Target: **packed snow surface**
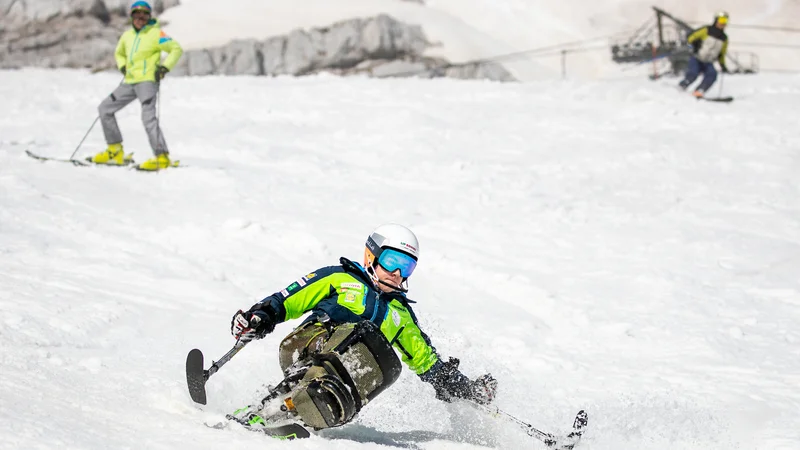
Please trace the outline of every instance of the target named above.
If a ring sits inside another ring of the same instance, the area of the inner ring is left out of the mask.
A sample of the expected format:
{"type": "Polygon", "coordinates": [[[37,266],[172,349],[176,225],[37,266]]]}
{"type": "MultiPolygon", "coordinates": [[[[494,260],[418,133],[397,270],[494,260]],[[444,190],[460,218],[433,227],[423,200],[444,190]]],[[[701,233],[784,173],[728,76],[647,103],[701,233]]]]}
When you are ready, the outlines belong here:
{"type": "MultiPolygon", "coordinates": [[[[462,370],[472,378],[490,371],[499,381],[498,407],[548,432],[567,432],[577,410],[587,409],[591,425],[579,449],[784,450],[800,448],[800,183],[799,78],[787,76],[727,77],[722,92],[737,96],[733,104],[700,103],[665,81],[499,83],[416,79],[216,77],[165,79],[159,113],[172,156],[187,167],[156,173],[35,161],[23,151],[68,158],[95,118],[97,105],[120,81],[114,74],[24,69],[0,72],[0,407],[0,448],[17,449],[416,448],[420,449],[545,448],[511,424],[435,400],[433,389],[405,369],[397,383],[365,408],[355,423],[303,441],[285,443],[241,430],[213,430],[203,424],[252,401],[261,385],[278,381],[277,344],[298,322],[280,324],[274,333],[244,349],[207,382],[209,404],[202,409],[190,402],[183,365],[189,349],[202,348],[208,365],[232,347],[231,315],[343,255],[360,261],[366,236],[381,222],[410,225],[421,241],[421,259],[409,287],[421,325],[442,355],[460,357],[462,370]]],[[[126,148],[139,162],[151,156],[136,103],[118,113],[126,148]]],[[[81,158],[105,148],[102,132],[96,126],[76,154],[81,158]]]]}

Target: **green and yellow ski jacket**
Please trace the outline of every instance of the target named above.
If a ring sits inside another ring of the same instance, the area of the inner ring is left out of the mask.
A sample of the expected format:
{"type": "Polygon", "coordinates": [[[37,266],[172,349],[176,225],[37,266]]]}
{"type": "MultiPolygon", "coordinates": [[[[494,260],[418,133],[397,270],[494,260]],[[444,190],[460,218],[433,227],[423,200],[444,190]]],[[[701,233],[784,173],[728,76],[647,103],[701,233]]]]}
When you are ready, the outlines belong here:
{"type": "MultiPolygon", "coordinates": [[[[317,317],[327,313],[333,323],[351,323],[368,320],[379,326],[381,331],[388,340],[401,354],[401,359],[412,370],[419,375],[428,372],[438,360],[438,356],[427,335],[419,328],[416,317],[410,305],[411,301],[402,293],[384,293],[374,286],[365,271],[360,265],[345,258],[340,258],[340,266],[325,267],[310,273],[294,282],[284,289],[265,298],[260,304],[268,304],[276,313],[279,322],[299,318],[308,312],[313,312],[317,317]]],[[[313,320],[313,314],[308,320],[313,320]]]]}
{"type": "Polygon", "coordinates": [[[121,35],[115,53],[115,57],[118,69],[126,68],[125,84],[135,84],[147,81],[154,82],[157,67],[161,65],[172,71],[183,53],[181,46],[173,39],[166,35],[161,29],[158,19],[152,19],[139,31],[132,27],[121,35]],[[167,58],[161,63],[161,51],[169,53],[167,58]]]}
{"type": "Polygon", "coordinates": [[[687,39],[688,43],[693,46],[696,58],[702,62],[707,63],[718,61],[723,66],[725,66],[725,57],[728,45],[728,38],[725,32],[716,26],[710,25],[699,29],[690,34],[687,39]]]}

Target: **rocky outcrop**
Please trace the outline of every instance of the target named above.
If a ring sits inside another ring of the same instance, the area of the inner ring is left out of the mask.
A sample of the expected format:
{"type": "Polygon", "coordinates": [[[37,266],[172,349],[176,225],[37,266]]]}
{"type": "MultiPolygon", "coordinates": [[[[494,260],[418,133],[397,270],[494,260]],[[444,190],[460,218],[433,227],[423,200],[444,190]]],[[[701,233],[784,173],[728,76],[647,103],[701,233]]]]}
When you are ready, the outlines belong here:
{"type": "MultiPolygon", "coordinates": [[[[497,63],[449,64],[446,60],[422,56],[430,44],[419,26],[402,23],[385,14],[370,18],[359,18],[339,22],[327,27],[307,30],[297,29],[285,35],[262,40],[238,40],[221,47],[186,51],[171,75],[305,75],[326,71],[343,75],[360,74],[377,77],[419,76],[426,77],[480,78],[501,81],[513,81],[513,76],[497,63]]],[[[30,66],[56,68],[88,68],[94,70],[116,70],[113,54],[120,34],[129,26],[127,11],[131,0],[0,0],[0,13],[5,14],[0,26],[0,69],[30,66]]],[[[157,12],[177,4],[179,0],[153,0],[152,4],[157,12]]]]}
{"type": "Polygon", "coordinates": [[[264,40],[240,40],[221,47],[185,52],[183,58],[173,71],[174,75],[200,76],[205,75],[304,75],[326,71],[344,75],[355,74],[365,74],[378,77],[401,76],[480,78],[501,81],[514,81],[513,76],[500,65],[493,63],[478,63],[463,65],[451,65],[446,60],[422,57],[429,44],[420,26],[404,24],[387,15],[380,15],[373,18],[345,20],[327,27],[307,30],[295,30],[288,34],[264,40]]]}
{"type": "MultiPolygon", "coordinates": [[[[126,0],[0,0],[0,13],[5,14],[0,26],[0,69],[28,66],[45,67],[92,68],[114,68],[113,53],[120,35],[129,25],[127,11],[131,2],[126,0]]],[[[158,0],[150,2],[157,13],[178,4],[178,0],[158,0]]]]}
{"type": "MultiPolygon", "coordinates": [[[[31,21],[46,22],[60,17],[62,18],[72,16],[85,17],[83,16],[94,17],[105,23],[109,21],[112,15],[126,16],[128,8],[132,2],[128,0],[0,0],[0,15],[3,19],[4,25],[12,25],[31,21]]],[[[165,9],[179,4],[179,0],[153,0],[149,2],[158,14],[165,9]]]]}

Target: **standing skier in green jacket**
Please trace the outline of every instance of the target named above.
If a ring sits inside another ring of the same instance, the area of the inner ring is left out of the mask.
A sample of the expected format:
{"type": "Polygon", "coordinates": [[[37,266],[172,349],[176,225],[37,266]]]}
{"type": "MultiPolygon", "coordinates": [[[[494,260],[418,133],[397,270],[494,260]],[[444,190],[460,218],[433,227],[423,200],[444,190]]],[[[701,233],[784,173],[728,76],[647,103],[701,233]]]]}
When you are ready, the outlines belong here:
{"type": "Polygon", "coordinates": [[[99,164],[123,165],[130,162],[132,158],[123,152],[122,137],[115,116],[117,112],[138,98],[142,106],[142,119],[154,157],[139,165],[138,169],[152,171],[163,169],[170,166],[169,152],[159,125],[156,108],[160,82],[177,63],[183,52],[181,46],[162,31],[158,20],[152,17],[152,9],[149,3],[137,0],[131,7],[130,11],[132,27],[121,36],[116,49],[115,58],[118,69],[125,77],[124,82],[111,93],[99,106],[98,110],[108,148],[86,160],[99,164]],[[161,52],[167,52],[169,56],[161,63],[161,52]]]}

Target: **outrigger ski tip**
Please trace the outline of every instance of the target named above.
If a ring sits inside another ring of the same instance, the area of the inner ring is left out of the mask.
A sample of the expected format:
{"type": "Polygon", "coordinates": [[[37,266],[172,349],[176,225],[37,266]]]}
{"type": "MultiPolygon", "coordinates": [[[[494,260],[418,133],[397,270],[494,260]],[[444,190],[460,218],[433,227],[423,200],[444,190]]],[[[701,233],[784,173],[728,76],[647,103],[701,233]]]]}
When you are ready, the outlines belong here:
{"type": "Polygon", "coordinates": [[[572,450],[579,442],[588,424],[588,415],[584,410],[580,410],[577,414],[573,424],[573,430],[568,434],[560,439],[552,436],[543,442],[549,447],[558,450],[572,450]]]}
{"type": "Polygon", "coordinates": [[[186,363],[186,374],[189,393],[192,400],[196,403],[204,405],[207,403],[205,384],[208,378],[207,371],[203,369],[204,359],[202,352],[198,349],[193,349],[188,353],[186,363]]]}

